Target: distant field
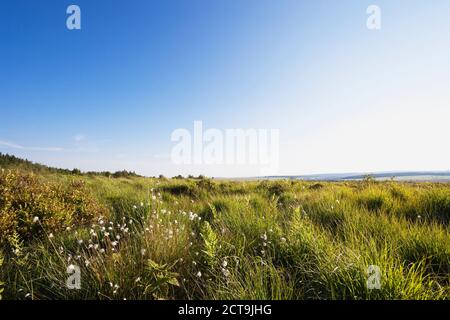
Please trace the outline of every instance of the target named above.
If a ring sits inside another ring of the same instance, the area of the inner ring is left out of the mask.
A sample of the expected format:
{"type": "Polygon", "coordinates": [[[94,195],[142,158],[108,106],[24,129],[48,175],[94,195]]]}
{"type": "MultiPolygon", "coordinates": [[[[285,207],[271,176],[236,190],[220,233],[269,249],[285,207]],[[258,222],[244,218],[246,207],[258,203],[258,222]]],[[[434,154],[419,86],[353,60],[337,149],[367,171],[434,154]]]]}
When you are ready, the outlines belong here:
{"type": "Polygon", "coordinates": [[[0,271],[4,299],[412,299],[450,299],[450,183],[424,183],[380,182],[370,179],[360,181],[324,182],[286,180],[268,181],[216,181],[208,179],[177,179],[129,177],[120,178],[41,170],[36,175],[23,168],[19,170],[1,170],[0,175],[0,245],[3,262],[0,271]],[[68,277],[67,268],[78,266],[81,272],[81,290],[68,289],[66,283],[68,277]],[[368,287],[368,268],[372,265],[380,269],[380,288],[375,290],[368,287]]]}

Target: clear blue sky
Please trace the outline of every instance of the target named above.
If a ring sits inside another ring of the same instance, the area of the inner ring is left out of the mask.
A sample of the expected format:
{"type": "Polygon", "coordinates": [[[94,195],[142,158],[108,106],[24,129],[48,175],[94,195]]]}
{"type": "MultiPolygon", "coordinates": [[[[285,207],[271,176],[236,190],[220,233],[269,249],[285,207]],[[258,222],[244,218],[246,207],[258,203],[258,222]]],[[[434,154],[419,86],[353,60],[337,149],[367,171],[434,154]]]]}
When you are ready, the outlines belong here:
{"type": "Polygon", "coordinates": [[[339,1],[259,0],[135,0],[131,1],[103,0],[44,0],[38,1],[2,0],[0,4],[0,150],[50,165],[87,170],[106,170],[131,169],[147,175],[202,173],[212,176],[250,176],[258,173],[254,169],[231,166],[178,166],[171,163],[169,155],[173,146],[169,136],[177,128],[192,129],[194,120],[202,120],[206,128],[259,128],[280,130],[280,174],[293,174],[398,170],[449,170],[450,104],[450,2],[446,0],[423,1],[419,0],[374,1],[354,0],[339,1]],[[370,32],[366,26],[366,8],[371,4],[379,5],[382,11],[382,29],[370,32]],[[66,27],[66,9],[71,3],[81,7],[82,30],[69,31],[66,27]]]}

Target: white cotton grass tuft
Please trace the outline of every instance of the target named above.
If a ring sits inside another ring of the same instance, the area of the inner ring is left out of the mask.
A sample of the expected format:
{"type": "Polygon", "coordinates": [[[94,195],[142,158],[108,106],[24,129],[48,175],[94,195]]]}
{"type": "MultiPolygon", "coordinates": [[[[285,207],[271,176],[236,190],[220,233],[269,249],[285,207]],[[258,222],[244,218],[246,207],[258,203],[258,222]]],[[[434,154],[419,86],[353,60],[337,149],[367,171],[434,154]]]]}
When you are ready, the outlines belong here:
{"type": "Polygon", "coordinates": [[[70,264],[67,269],[69,271],[67,272],[72,272],[76,269],[75,265],[71,264],[70,264]]]}
{"type": "Polygon", "coordinates": [[[222,268],[222,270],[221,268],[222,272],[225,277],[229,277],[230,275],[230,271],[228,269],[222,268]]]}

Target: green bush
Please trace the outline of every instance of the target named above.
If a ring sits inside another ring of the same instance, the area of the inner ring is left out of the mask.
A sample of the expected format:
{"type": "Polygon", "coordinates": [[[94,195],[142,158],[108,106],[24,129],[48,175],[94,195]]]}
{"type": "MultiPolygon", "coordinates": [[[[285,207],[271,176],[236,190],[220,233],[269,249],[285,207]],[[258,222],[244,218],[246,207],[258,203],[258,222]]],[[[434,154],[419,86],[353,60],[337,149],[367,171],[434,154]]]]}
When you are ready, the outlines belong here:
{"type": "Polygon", "coordinates": [[[74,180],[65,185],[53,182],[48,182],[31,173],[21,173],[17,171],[3,170],[0,174],[0,244],[5,245],[17,234],[24,240],[29,240],[43,235],[44,231],[56,233],[69,227],[86,225],[98,216],[107,214],[107,210],[97,201],[86,187],[84,182],[74,180]]]}

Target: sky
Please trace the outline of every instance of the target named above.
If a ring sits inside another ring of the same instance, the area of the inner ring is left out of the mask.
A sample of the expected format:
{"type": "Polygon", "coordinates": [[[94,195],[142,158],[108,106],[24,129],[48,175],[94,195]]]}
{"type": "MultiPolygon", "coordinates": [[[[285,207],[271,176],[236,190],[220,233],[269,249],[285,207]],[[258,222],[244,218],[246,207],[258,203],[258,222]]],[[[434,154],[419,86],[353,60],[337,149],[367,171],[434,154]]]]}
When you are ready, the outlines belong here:
{"type": "Polygon", "coordinates": [[[132,1],[104,0],[43,0],[39,1],[1,0],[0,6],[0,151],[52,166],[88,170],[132,170],[145,175],[203,174],[216,177],[243,177],[263,174],[263,163],[176,163],[173,158],[174,147],[180,142],[170,139],[177,129],[186,129],[194,142],[194,121],[201,121],[204,130],[215,128],[219,135],[230,129],[278,131],[279,135],[271,150],[276,159],[271,175],[294,175],[324,173],[435,170],[450,170],[450,59],[450,2],[446,0],[423,1],[417,0],[376,1],[352,0],[335,1],[319,0],[136,0],[132,1]],[[81,30],[69,30],[66,25],[67,6],[77,4],[81,10],[81,30]],[[381,11],[381,30],[368,30],[366,23],[369,16],[366,11],[369,5],[377,5],[381,11]]]}

